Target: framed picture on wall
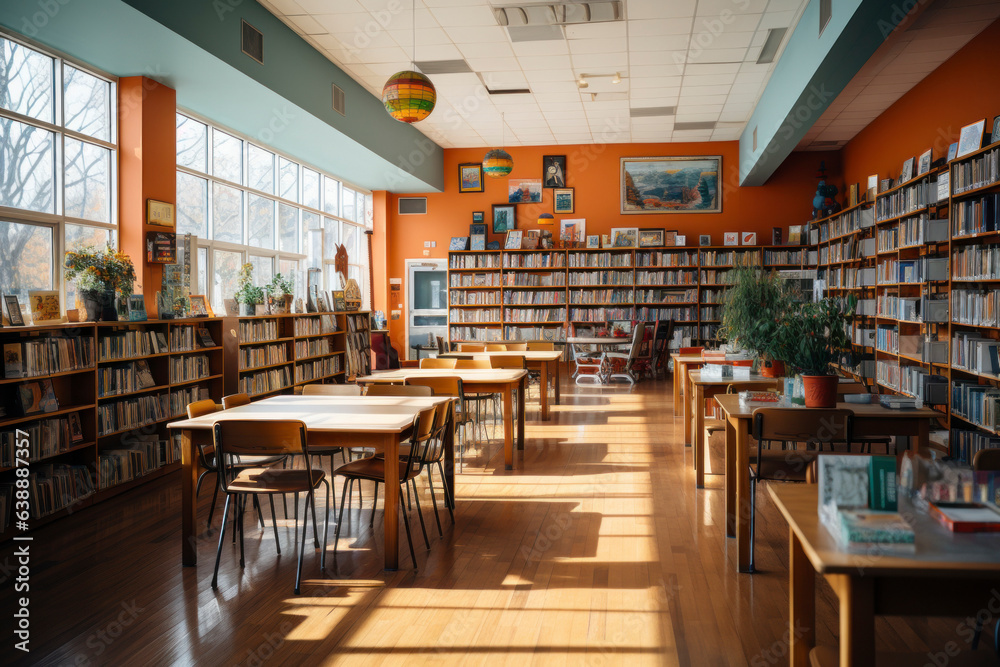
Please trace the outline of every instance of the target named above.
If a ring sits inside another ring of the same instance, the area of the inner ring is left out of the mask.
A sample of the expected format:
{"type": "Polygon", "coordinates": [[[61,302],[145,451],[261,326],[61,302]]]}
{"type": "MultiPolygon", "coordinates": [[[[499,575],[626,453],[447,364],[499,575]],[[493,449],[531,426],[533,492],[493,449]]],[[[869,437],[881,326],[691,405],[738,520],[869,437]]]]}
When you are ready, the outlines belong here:
{"type": "Polygon", "coordinates": [[[917,173],[918,176],[928,173],[932,162],[932,149],[928,149],[918,157],[917,173]]]}
{"type": "Polygon", "coordinates": [[[902,168],[900,179],[900,183],[913,179],[913,170],[915,159],[912,157],[904,161],[902,168]]]}
{"type": "Polygon", "coordinates": [[[516,228],[516,210],[514,205],[504,204],[494,204],[492,207],[492,230],[494,234],[503,234],[516,228]]]}
{"type": "MultiPolygon", "coordinates": [[[[664,229],[660,228],[645,228],[639,230],[638,241],[638,247],[656,247],[665,245],[665,236],[664,229]]],[[[676,236],[676,232],[674,232],[674,239],[676,236]]]]}
{"type": "Polygon", "coordinates": [[[553,191],[553,213],[558,214],[571,214],[575,212],[575,193],[574,188],[555,188],[553,191]]]}
{"type": "Polygon", "coordinates": [[[516,204],[519,203],[540,203],[542,200],[542,181],[539,179],[509,179],[508,184],[508,203],[516,204]]]}
{"type": "Polygon", "coordinates": [[[720,213],[722,209],[721,182],[721,156],[682,156],[678,157],[624,157],[620,159],[620,210],[622,214],[705,213],[720,213]]]}
{"type": "Polygon", "coordinates": [[[464,163],[458,165],[459,189],[459,193],[480,193],[484,191],[482,166],[482,163],[464,163]]]}
{"type": "Polygon", "coordinates": [[[986,119],[984,118],[976,122],[963,127],[961,131],[956,157],[962,157],[976,151],[980,148],[985,128],[986,119]]]}
{"type": "Polygon", "coordinates": [[[472,215],[473,223],[476,224],[480,223],[484,223],[484,211],[474,211],[472,215]]]}
{"type": "Polygon", "coordinates": [[[190,306],[190,317],[213,317],[212,312],[205,295],[195,295],[193,294],[189,296],[190,306]]]}
{"type": "Polygon", "coordinates": [[[543,158],[543,188],[561,188],[566,186],[566,155],[545,155],[543,158]]]}
{"type": "Polygon", "coordinates": [[[175,225],[175,208],[174,204],[151,199],[147,199],[147,224],[155,226],[173,228],[175,225]]]}

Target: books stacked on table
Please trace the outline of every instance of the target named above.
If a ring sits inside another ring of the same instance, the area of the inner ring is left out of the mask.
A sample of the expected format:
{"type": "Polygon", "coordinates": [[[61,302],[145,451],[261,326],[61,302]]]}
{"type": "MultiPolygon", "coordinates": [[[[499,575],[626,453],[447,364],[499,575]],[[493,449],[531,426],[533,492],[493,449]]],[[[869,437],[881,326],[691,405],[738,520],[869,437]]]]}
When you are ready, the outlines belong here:
{"type": "Polygon", "coordinates": [[[911,554],[915,552],[915,537],[913,529],[901,515],[895,512],[885,512],[869,510],[845,510],[839,510],[839,529],[836,536],[841,547],[852,553],[861,552],[871,554],[911,554]]]}

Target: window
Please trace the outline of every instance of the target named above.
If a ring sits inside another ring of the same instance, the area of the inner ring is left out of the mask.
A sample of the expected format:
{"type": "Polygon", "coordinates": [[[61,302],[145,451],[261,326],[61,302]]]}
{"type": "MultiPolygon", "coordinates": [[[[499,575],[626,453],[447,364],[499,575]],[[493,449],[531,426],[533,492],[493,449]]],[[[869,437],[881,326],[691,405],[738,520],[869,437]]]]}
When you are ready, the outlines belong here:
{"type": "Polygon", "coordinates": [[[28,291],[38,289],[60,289],[67,307],[73,307],[74,289],[62,280],[61,256],[65,250],[92,245],[116,244],[117,151],[116,122],[117,91],[114,79],[0,31],[0,218],[0,293],[16,295],[26,304],[28,291]]]}
{"type": "Polygon", "coordinates": [[[345,185],[338,180],[229,131],[183,113],[177,113],[177,231],[198,236],[198,292],[209,294],[215,311],[224,312],[224,300],[233,296],[240,266],[250,262],[254,267],[254,283],[263,286],[278,272],[294,280],[297,297],[305,297],[305,268],[321,268],[325,277],[325,291],[339,287],[333,267],[338,243],[348,240],[349,276],[358,281],[363,293],[367,294],[368,265],[365,226],[370,227],[371,195],[345,185]]]}

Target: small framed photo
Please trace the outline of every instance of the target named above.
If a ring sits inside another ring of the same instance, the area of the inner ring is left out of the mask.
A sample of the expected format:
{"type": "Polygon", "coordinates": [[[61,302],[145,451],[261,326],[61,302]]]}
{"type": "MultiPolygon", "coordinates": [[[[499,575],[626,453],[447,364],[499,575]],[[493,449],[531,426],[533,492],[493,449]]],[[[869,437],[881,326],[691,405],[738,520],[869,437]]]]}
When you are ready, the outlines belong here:
{"type": "Polygon", "coordinates": [[[33,324],[40,325],[58,323],[62,321],[60,302],[60,292],[55,290],[45,290],[43,291],[31,291],[28,293],[29,305],[33,324]]]}
{"type": "Polygon", "coordinates": [[[701,234],[703,235],[699,235],[699,246],[712,246],[711,235],[705,234],[701,234]]]}
{"type": "Polygon", "coordinates": [[[992,127],[991,138],[990,140],[991,144],[1000,141],[1000,115],[996,115],[994,119],[992,127]]]}
{"type": "Polygon", "coordinates": [[[752,245],[756,245],[757,241],[757,236],[756,232],[741,232],[741,245],[748,246],[752,245]]]}
{"type": "Polygon", "coordinates": [[[724,246],[735,246],[739,245],[739,232],[725,232],[724,235],[724,246]]]}
{"type": "Polygon", "coordinates": [[[575,192],[574,188],[562,188],[553,188],[553,212],[556,214],[571,214],[575,212],[575,192]]]}
{"type": "Polygon", "coordinates": [[[917,176],[920,176],[929,172],[932,161],[932,149],[929,149],[921,154],[918,159],[917,168],[917,176]]]}
{"type": "Polygon", "coordinates": [[[601,248],[612,248],[613,246],[611,238],[612,238],[610,234],[601,235],[601,248]]]}
{"type": "Polygon", "coordinates": [[[639,230],[638,237],[638,247],[642,248],[647,247],[657,247],[665,245],[664,238],[664,229],[660,228],[645,228],[639,230]]]}
{"type": "Polygon", "coordinates": [[[868,176],[866,186],[866,197],[867,201],[873,202],[877,193],[878,183],[878,174],[873,174],[868,176]]]}
{"type": "Polygon", "coordinates": [[[953,142],[955,143],[950,144],[948,150],[947,159],[948,163],[956,158],[958,147],[958,142],[953,142]]]}
{"type": "Polygon", "coordinates": [[[601,238],[600,235],[588,235],[586,245],[587,248],[600,249],[600,242],[601,238]]]}
{"type": "Polygon", "coordinates": [[[128,297],[128,321],[145,321],[148,319],[145,306],[144,295],[140,294],[133,294],[128,297]]]}
{"type": "Polygon", "coordinates": [[[634,248],[638,246],[638,228],[611,228],[613,248],[634,248]]]}
{"type": "Polygon", "coordinates": [[[335,312],[342,312],[346,311],[346,298],[344,290],[332,290],[333,308],[335,312]]]}
{"type": "Polygon", "coordinates": [[[483,235],[485,236],[487,233],[487,228],[485,224],[481,223],[474,223],[470,225],[470,236],[483,235]]]}
{"type": "Polygon", "coordinates": [[[486,238],[485,234],[477,234],[471,236],[470,250],[475,251],[486,251],[486,238]]]}
{"type": "Polygon", "coordinates": [[[855,183],[849,186],[849,190],[848,207],[853,207],[858,204],[858,200],[859,184],[855,183]]]}
{"type": "Polygon", "coordinates": [[[687,244],[686,235],[676,235],[674,241],[673,245],[678,246],[686,246],[687,244]]]}
{"type": "Polygon", "coordinates": [[[666,230],[664,234],[663,243],[664,246],[674,246],[678,244],[677,240],[678,236],[676,230],[666,230]]]}
{"type": "Polygon", "coordinates": [[[516,221],[515,206],[507,204],[494,204],[492,207],[492,230],[494,234],[504,234],[511,230],[516,229],[516,221]]]}
{"type": "Polygon", "coordinates": [[[472,214],[473,225],[474,224],[484,223],[485,220],[483,211],[474,211],[472,214]]]}
{"type": "Polygon", "coordinates": [[[961,130],[956,157],[963,157],[981,148],[983,136],[985,128],[986,119],[984,118],[976,122],[965,126],[961,130]]]}
{"type": "Polygon", "coordinates": [[[84,438],[81,422],[78,413],[72,412],[67,415],[69,430],[71,438],[71,442],[75,443],[82,442],[84,438]]]}
{"type": "Polygon", "coordinates": [[[151,199],[147,199],[147,224],[154,226],[173,228],[175,227],[175,208],[174,204],[151,199]]]}
{"type": "Polygon", "coordinates": [[[512,230],[507,232],[504,249],[509,250],[516,250],[521,248],[522,235],[522,231],[518,230],[512,230]]]}
{"type": "Polygon", "coordinates": [[[210,307],[205,296],[206,295],[195,295],[193,294],[189,296],[190,306],[190,317],[210,317],[212,316],[210,307]]]}
{"type": "Polygon", "coordinates": [[[449,251],[464,251],[468,249],[469,237],[452,237],[450,242],[449,251]]]}
{"type": "Polygon", "coordinates": [[[900,179],[900,183],[902,183],[910,180],[914,177],[913,171],[915,159],[912,157],[904,161],[902,168],[900,179]]]}
{"type": "Polygon", "coordinates": [[[545,155],[543,158],[543,188],[563,188],[566,184],[566,155],[545,155]]]}
{"type": "Polygon", "coordinates": [[[482,163],[463,163],[458,165],[459,189],[459,193],[480,193],[484,191],[482,163]]]}
{"type": "Polygon", "coordinates": [[[512,204],[529,203],[540,203],[542,200],[542,183],[541,179],[509,179],[508,184],[508,203],[512,204]]]}
{"type": "Polygon", "coordinates": [[[223,300],[226,316],[235,317],[239,315],[239,307],[237,301],[233,298],[228,298],[223,300]]]}

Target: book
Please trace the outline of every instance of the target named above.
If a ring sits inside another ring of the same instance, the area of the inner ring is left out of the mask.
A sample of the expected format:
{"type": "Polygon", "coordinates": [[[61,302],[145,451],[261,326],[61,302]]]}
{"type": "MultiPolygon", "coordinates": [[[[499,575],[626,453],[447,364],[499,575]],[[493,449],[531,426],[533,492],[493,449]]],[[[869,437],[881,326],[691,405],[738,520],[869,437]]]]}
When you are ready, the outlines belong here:
{"type": "Polygon", "coordinates": [[[24,373],[22,345],[19,343],[7,343],[3,345],[4,363],[4,374],[5,378],[16,378],[23,377],[24,373]]]}
{"type": "Polygon", "coordinates": [[[135,363],[135,373],[138,389],[145,389],[155,386],[155,382],[148,364],[145,360],[140,360],[135,363]]]}
{"type": "Polygon", "coordinates": [[[975,532],[1000,532],[1000,510],[995,510],[993,506],[977,503],[947,502],[929,503],[929,510],[931,515],[951,531],[964,533],[975,532]]]}
{"type": "Polygon", "coordinates": [[[894,456],[871,456],[869,463],[869,505],[872,510],[895,512],[897,508],[897,487],[896,460],[894,456]]]}
{"type": "Polygon", "coordinates": [[[68,414],[68,420],[71,442],[76,443],[83,441],[84,437],[80,420],[79,414],[75,412],[68,414]]]}
{"type": "Polygon", "coordinates": [[[821,519],[826,526],[839,525],[836,515],[839,509],[867,509],[869,502],[868,494],[869,488],[869,464],[868,457],[849,455],[826,454],[818,457],[818,509],[821,519]]]}
{"type": "Polygon", "coordinates": [[[900,514],[893,512],[882,512],[866,510],[840,510],[839,515],[839,530],[835,533],[840,546],[850,552],[862,552],[872,554],[909,554],[915,552],[915,535],[913,529],[900,514]]]}
{"type": "Polygon", "coordinates": [[[55,395],[51,380],[46,379],[38,382],[27,382],[19,385],[17,389],[16,402],[22,416],[27,416],[34,414],[52,412],[58,410],[58,401],[55,395]]]}
{"type": "Polygon", "coordinates": [[[197,334],[200,345],[205,348],[213,347],[217,346],[208,329],[200,326],[197,330],[197,334]]]}

